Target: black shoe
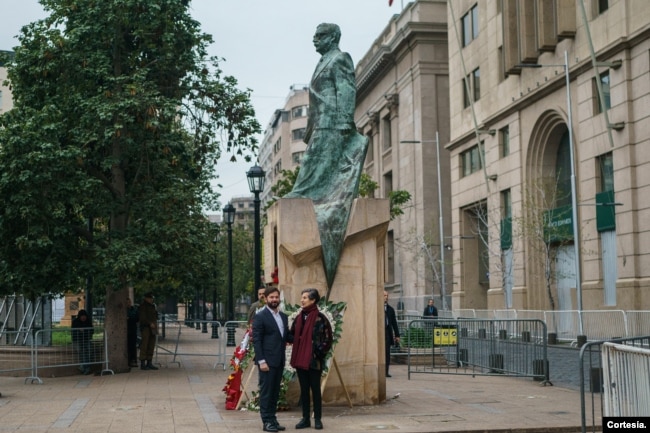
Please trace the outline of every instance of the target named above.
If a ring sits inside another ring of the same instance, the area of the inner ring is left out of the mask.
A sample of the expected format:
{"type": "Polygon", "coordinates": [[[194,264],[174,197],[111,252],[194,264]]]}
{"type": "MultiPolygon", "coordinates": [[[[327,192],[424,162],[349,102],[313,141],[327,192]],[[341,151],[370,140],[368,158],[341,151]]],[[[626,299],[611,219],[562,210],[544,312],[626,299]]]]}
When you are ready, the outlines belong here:
{"type": "Polygon", "coordinates": [[[323,425],[320,419],[315,419],[315,429],[319,430],[323,429],[323,425]]]}
{"type": "Polygon", "coordinates": [[[302,418],[299,423],[296,424],[295,428],[298,429],[302,429],[307,428],[311,426],[310,420],[307,418],[302,418]]]}
{"type": "Polygon", "coordinates": [[[386,377],[388,378],[392,377],[390,374],[386,373],[386,377]]]}
{"type": "Polygon", "coordinates": [[[263,431],[268,432],[278,432],[279,430],[277,429],[275,424],[270,422],[268,423],[264,423],[263,427],[263,431]]]}
{"type": "Polygon", "coordinates": [[[151,362],[150,360],[147,364],[147,369],[150,370],[158,370],[159,368],[154,366],[151,362]]]}
{"type": "Polygon", "coordinates": [[[283,431],[286,430],[286,427],[281,425],[276,421],[275,420],[274,426],[275,424],[275,428],[279,431],[283,431]]]}
{"type": "Polygon", "coordinates": [[[141,361],[140,365],[140,369],[143,370],[148,370],[148,365],[147,367],[146,361],[141,361]]]}

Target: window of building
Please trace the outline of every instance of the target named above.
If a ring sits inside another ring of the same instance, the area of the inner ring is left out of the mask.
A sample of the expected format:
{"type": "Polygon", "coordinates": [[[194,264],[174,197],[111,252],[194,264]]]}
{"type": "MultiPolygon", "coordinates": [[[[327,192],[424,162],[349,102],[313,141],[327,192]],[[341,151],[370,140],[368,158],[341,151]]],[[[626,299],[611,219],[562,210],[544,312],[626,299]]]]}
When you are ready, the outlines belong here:
{"type": "Polygon", "coordinates": [[[393,185],[392,172],[389,171],[383,176],[384,198],[389,198],[390,193],[393,191],[393,185]]]}
{"type": "Polygon", "coordinates": [[[481,143],[481,146],[475,145],[469,149],[465,151],[460,154],[461,166],[461,172],[463,177],[469,175],[482,169],[483,167],[484,151],[484,147],[481,143]]]}
{"type": "Polygon", "coordinates": [[[293,119],[305,117],[307,116],[307,105],[301,105],[303,106],[298,106],[293,108],[291,112],[291,115],[293,119]]]}
{"type": "Polygon", "coordinates": [[[510,154],[509,141],[509,126],[505,126],[499,130],[499,145],[501,157],[505,157],[510,154]]]}
{"type": "Polygon", "coordinates": [[[473,88],[473,93],[474,101],[478,101],[480,98],[480,70],[481,69],[477,68],[472,72],[472,76],[473,82],[472,81],[473,88]]]}
{"type": "Polygon", "coordinates": [[[502,279],[504,287],[503,286],[507,308],[512,308],[512,295],[514,284],[514,254],[512,246],[512,206],[511,189],[506,189],[501,192],[501,203],[502,215],[500,237],[501,235],[501,261],[503,277],[502,279]]]}
{"type": "Polygon", "coordinates": [[[469,107],[471,103],[480,100],[480,68],[475,68],[463,81],[463,100],[464,108],[469,107]]]}
{"type": "Polygon", "coordinates": [[[614,191],[614,184],[613,161],[613,156],[611,152],[605,154],[598,157],[599,172],[600,182],[600,192],[610,191],[614,191]]]}
{"type": "Polygon", "coordinates": [[[280,160],[275,164],[274,169],[274,174],[278,175],[281,174],[282,168],[282,161],[280,160]]]}
{"type": "Polygon", "coordinates": [[[304,151],[300,151],[302,152],[296,152],[292,153],[292,160],[293,164],[299,165],[301,162],[302,156],[304,155],[304,151]]]}
{"type": "Polygon", "coordinates": [[[367,134],[368,142],[368,146],[366,156],[366,164],[369,164],[373,162],[374,158],[374,144],[372,132],[367,134]]]}
{"type": "Polygon", "coordinates": [[[566,131],[563,135],[558,146],[556,157],[555,166],[556,190],[555,194],[556,198],[555,207],[571,205],[572,201],[571,198],[572,194],[571,189],[571,166],[570,147],[568,131],[566,131]]]}
{"type": "Polygon", "coordinates": [[[609,0],[597,0],[597,8],[598,14],[602,14],[609,9],[609,0]]]}
{"type": "Polygon", "coordinates": [[[391,128],[391,123],[390,118],[391,117],[387,116],[382,119],[382,136],[383,150],[385,151],[391,149],[392,145],[391,138],[392,133],[391,128]]]}
{"type": "Polygon", "coordinates": [[[604,105],[601,101],[600,95],[596,81],[592,79],[593,86],[593,91],[596,96],[594,100],[596,103],[594,109],[594,114],[603,113],[603,105],[605,110],[609,110],[611,108],[610,85],[610,78],[609,71],[600,74],[600,82],[602,89],[603,95],[603,99],[604,105]]]}
{"type": "Polygon", "coordinates": [[[294,141],[298,141],[303,139],[305,135],[306,128],[300,128],[292,130],[292,140],[294,141]]]}
{"type": "Polygon", "coordinates": [[[463,40],[462,39],[463,47],[467,46],[470,42],[478,37],[479,28],[478,13],[478,5],[474,5],[466,14],[462,16],[461,20],[463,40]]]}
{"type": "Polygon", "coordinates": [[[278,138],[274,145],[274,154],[277,154],[281,149],[281,138],[278,138]]]}

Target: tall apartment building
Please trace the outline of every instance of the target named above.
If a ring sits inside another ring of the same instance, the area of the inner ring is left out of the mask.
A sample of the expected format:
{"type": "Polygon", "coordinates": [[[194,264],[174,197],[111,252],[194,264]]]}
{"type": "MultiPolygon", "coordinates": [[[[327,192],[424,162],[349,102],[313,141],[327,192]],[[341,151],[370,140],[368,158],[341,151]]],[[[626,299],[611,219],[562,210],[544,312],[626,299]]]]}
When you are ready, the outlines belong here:
{"type": "Polygon", "coordinates": [[[441,147],[437,152],[436,136],[442,145],[449,141],[449,98],[447,20],[446,0],[419,0],[408,4],[399,15],[395,15],[356,66],[357,92],[357,104],[355,118],[359,130],[369,138],[369,146],[364,169],[380,186],[374,196],[388,198],[390,191],[405,190],[411,194],[411,200],[406,206],[403,214],[390,221],[386,242],[385,255],[385,286],[402,309],[422,311],[428,298],[434,297],[439,308],[450,307],[451,269],[450,262],[444,257],[445,245],[451,245],[450,193],[448,152],[441,147]],[[448,264],[441,269],[441,263],[448,264]]]}
{"type": "Polygon", "coordinates": [[[307,123],[307,111],[309,100],[309,90],[308,85],[293,84],[282,108],[275,111],[265,131],[260,148],[258,159],[260,165],[266,173],[266,181],[264,190],[260,197],[263,204],[272,198],[271,187],[282,178],[282,170],[293,170],[298,166],[306,148],[306,144],[303,141],[307,123]]]}
{"type": "Polygon", "coordinates": [[[448,3],[451,138],[446,146],[451,158],[453,261],[454,265],[453,308],[592,310],[603,309],[645,310],[650,308],[650,139],[648,132],[650,109],[650,2],[630,0],[558,0],[536,1],[504,0],[458,0],[448,3]]]}

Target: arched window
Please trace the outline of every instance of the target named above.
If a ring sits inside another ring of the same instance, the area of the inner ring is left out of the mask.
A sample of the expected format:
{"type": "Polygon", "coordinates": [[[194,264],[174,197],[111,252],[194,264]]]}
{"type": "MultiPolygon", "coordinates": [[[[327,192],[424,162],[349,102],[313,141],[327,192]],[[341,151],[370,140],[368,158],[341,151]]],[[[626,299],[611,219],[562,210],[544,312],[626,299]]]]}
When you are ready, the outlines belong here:
{"type": "Polygon", "coordinates": [[[570,147],[568,131],[565,131],[561,139],[557,149],[555,165],[555,174],[557,185],[557,193],[555,206],[559,207],[571,204],[571,168],[570,147]]]}

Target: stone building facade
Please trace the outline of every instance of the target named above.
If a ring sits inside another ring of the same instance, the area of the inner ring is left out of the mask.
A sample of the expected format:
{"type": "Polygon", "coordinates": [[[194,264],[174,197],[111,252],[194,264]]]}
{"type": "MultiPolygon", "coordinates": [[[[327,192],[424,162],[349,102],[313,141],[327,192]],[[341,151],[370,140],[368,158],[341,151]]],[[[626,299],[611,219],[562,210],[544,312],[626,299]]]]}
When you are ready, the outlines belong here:
{"type": "Polygon", "coordinates": [[[448,7],[450,107],[451,138],[445,147],[450,155],[454,283],[453,308],[555,310],[641,310],[650,308],[650,150],[647,118],[650,113],[650,3],[643,1],[611,0],[560,0],[538,1],[498,0],[457,0],[448,7]]]}
{"type": "Polygon", "coordinates": [[[385,248],[385,287],[390,293],[390,298],[400,309],[422,312],[428,298],[434,297],[439,308],[450,305],[450,296],[441,296],[451,293],[451,262],[442,258],[440,245],[450,244],[449,153],[441,146],[449,141],[449,97],[446,1],[433,0],[408,3],[400,14],[393,17],[362,59],[356,64],[357,100],[355,120],[360,131],[368,137],[369,145],[364,170],[379,186],[374,196],[378,198],[388,198],[391,191],[404,190],[411,194],[411,200],[404,209],[404,214],[390,221],[385,248]],[[436,137],[439,136],[440,152],[437,152],[436,137]],[[440,239],[440,222],[443,226],[443,239],[440,239]],[[442,262],[447,263],[443,272],[441,268],[442,262]],[[438,181],[438,166],[440,170],[440,185],[438,181]]]}

